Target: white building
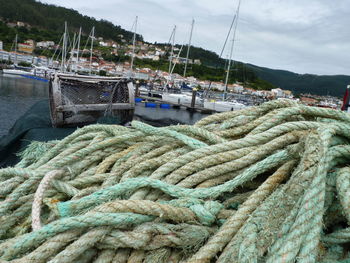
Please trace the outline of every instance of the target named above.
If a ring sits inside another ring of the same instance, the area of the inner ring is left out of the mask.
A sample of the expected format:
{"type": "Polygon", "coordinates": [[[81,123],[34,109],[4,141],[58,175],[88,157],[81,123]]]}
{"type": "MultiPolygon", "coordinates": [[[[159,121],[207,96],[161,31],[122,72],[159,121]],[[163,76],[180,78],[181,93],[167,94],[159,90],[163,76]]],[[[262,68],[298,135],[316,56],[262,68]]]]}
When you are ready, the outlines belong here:
{"type": "Polygon", "coordinates": [[[149,80],[149,75],[145,73],[141,72],[135,72],[134,74],[134,78],[136,79],[149,80]]]}
{"type": "Polygon", "coordinates": [[[285,97],[284,94],[283,90],[279,88],[275,88],[277,89],[271,89],[271,92],[276,96],[274,97],[280,98],[285,97]]]}
{"type": "Polygon", "coordinates": [[[118,73],[122,73],[124,68],[123,69],[123,65],[119,64],[117,64],[115,68],[115,71],[118,73]]]}
{"type": "Polygon", "coordinates": [[[195,77],[191,76],[190,76],[186,78],[187,82],[188,82],[192,85],[197,84],[197,79],[195,77]]]}
{"type": "Polygon", "coordinates": [[[99,44],[100,46],[104,47],[108,47],[109,46],[107,42],[100,41],[99,44]]]}
{"type": "Polygon", "coordinates": [[[53,47],[55,44],[53,41],[40,41],[42,42],[37,42],[36,45],[36,47],[43,48],[53,47]]]}
{"type": "Polygon", "coordinates": [[[17,54],[17,55],[16,57],[15,53],[11,53],[11,61],[15,61],[20,62],[33,63],[33,56],[31,55],[21,54],[17,54]]]}
{"type": "Polygon", "coordinates": [[[33,56],[31,55],[17,53],[13,52],[9,52],[2,50],[0,52],[0,60],[9,60],[13,62],[18,62],[16,63],[22,62],[33,63],[33,56]]]}
{"type": "Polygon", "coordinates": [[[176,73],[172,74],[172,75],[174,82],[181,82],[182,83],[185,79],[180,75],[176,73]]]}
{"type": "Polygon", "coordinates": [[[47,66],[49,65],[49,61],[48,61],[47,57],[43,56],[38,56],[40,57],[34,57],[33,59],[33,63],[37,65],[43,66],[47,66]]]}
{"type": "Polygon", "coordinates": [[[212,84],[211,83],[210,81],[199,81],[198,83],[201,87],[201,88],[205,89],[210,88],[208,87],[212,84]]]}
{"type": "Polygon", "coordinates": [[[242,93],[244,91],[244,87],[240,85],[235,84],[231,85],[234,86],[232,88],[233,92],[238,93],[242,93]]]}
{"type": "Polygon", "coordinates": [[[0,50],[3,50],[3,43],[4,42],[0,41],[0,50]]]}
{"type": "Polygon", "coordinates": [[[220,91],[224,91],[225,87],[225,85],[223,83],[219,82],[212,82],[212,86],[211,84],[212,89],[216,89],[220,91]]]}
{"type": "Polygon", "coordinates": [[[263,90],[257,90],[253,92],[252,91],[252,95],[262,97],[266,96],[265,95],[265,91],[263,90]]]}
{"type": "Polygon", "coordinates": [[[1,50],[0,51],[0,60],[9,60],[9,53],[5,51],[1,50]]]}
{"type": "Polygon", "coordinates": [[[20,27],[24,27],[25,25],[25,23],[18,21],[17,22],[17,26],[20,27]]]}

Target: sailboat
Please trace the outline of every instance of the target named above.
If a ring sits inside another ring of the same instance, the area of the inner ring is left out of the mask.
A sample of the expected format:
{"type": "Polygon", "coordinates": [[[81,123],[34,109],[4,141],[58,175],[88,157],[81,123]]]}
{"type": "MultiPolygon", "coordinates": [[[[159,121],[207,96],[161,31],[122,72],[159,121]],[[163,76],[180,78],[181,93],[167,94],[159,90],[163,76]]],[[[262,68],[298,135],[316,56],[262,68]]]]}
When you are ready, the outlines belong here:
{"type": "Polygon", "coordinates": [[[49,61],[49,68],[59,73],[71,74],[73,75],[78,74],[78,70],[85,75],[87,74],[91,75],[92,71],[92,58],[94,41],[95,37],[94,36],[95,28],[93,27],[88,36],[85,46],[81,52],[80,45],[82,33],[82,28],[80,27],[78,35],[74,34],[72,42],[70,39],[69,33],[68,31],[67,22],[65,22],[64,31],[54,53],[49,61]],[[84,68],[79,70],[79,66],[80,60],[88,44],[90,44],[90,60],[88,68],[84,68]],[[68,54],[70,54],[69,58],[67,60],[68,54]]]}
{"type": "MultiPolygon", "coordinates": [[[[14,51],[15,55],[14,68],[10,69],[4,69],[2,70],[3,74],[12,75],[19,75],[17,76],[26,75],[33,75],[33,73],[29,71],[19,68],[17,64],[17,51],[18,35],[16,34],[15,38],[13,44],[14,42],[14,51]]],[[[11,49],[12,51],[12,46],[11,49]]],[[[31,69],[30,67],[29,70],[31,69]]]]}
{"type": "MultiPolygon", "coordinates": [[[[176,104],[191,104],[192,99],[192,95],[190,93],[182,92],[181,88],[181,93],[169,93],[168,87],[169,81],[169,79],[166,84],[165,92],[162,95],[162,100],[168,102],[176,104]]],[[[193,31],[195,21],[196,20],[192,19],[190,34],[189,41],[187,47],[186,57],[184,71],[183,75],[184,79],[186,77],[189,54],[191,43],[193,31]]],[[[169,70],[169,76],[171,77],[176,64],[172,65],[171,66],[173,55],[175,36],[176,26],[175,26],[171,35],[170,40],[172,39],[172,44],[170,61],[169,70]]],[[[183,48],[183,45],[182,45],[178,54],[176,58],[176,62],[178,60],[180,55],[183,48]]],[[[197,97],[195,99],[195,104],[200,104],[201,100],[197,97]]],[[[188,87],[184,82],[181,87],[188,87]]],[[[189,91],[192,88],[188,88],[189,91]]]]}
{"type": "MultiPolygon", "coordinates": [[[[225,80],[225,89],[223,95],[223,100],[210,100],[206,99],[203,104],[203,107],[212,110],[219,112],[231,111],[238,110],[242,109],[246,107],[245,105],[234,100],[228,101],[227,100],[227,91],[229,75],[231,67],[233,51],[238,21],[239,12],[241,3],[241,0],[239,0],[238,6],[234,16],[233,19],[227,38],[228,38],[231,31],[232,26],[234,23],[234,31],[232,35],[230,54],[230,55],[227,68],[225,80]]],[[[224,45],[225,46],[226,44],[226,40],[224,45]]]]}

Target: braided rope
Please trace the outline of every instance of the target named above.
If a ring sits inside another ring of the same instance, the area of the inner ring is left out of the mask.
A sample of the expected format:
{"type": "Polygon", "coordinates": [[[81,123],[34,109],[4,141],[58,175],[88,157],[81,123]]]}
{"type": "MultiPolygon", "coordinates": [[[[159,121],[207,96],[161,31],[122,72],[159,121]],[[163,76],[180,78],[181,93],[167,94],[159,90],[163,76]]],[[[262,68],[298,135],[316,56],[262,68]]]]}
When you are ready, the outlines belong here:
{"type": "Polygon", "coordinates": [[[33,231],[35,231],[41,228],[41,218],[40,220],[41,214],[41,210],[42,200],[44,195],[44,191],[49,187],[50,181],[59,176],[62,175],[63,171],[58,171],[54,170],[46,174],[40,183],[34,195],[33,205],[32,206],[32,227],[33,231]]]}
{"type": "Polygon", "coordinates": [[[14,167],[0,169],[0,262],[95,262],[99,263],[124,262],[284,262],[347,262],[350,214],[350,170],[347,166],[350,160],[350,118],[348,114],[329,109],[303,106],[289,100],[277,100],[239,111],[210,115],[192,126],[182,125],[158,128],[135,121],[130,128],[113,125],[93,125],[82,128],[62,140],[44,143],[33,142],[20,156],[22,160],[14,167]]]}

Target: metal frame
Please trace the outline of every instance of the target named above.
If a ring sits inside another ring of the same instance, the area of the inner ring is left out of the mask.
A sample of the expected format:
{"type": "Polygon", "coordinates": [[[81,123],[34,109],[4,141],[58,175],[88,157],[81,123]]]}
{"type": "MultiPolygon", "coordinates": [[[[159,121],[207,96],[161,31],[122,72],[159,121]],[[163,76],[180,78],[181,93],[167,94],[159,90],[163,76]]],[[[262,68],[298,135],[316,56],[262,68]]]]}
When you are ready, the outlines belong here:
{"type": "MultiPolygon", "coordinates": [[[[102,114],[107,109],[112,110],[118,114],[123,114],[123,112],[129,114],[133,113],[135,106],[134,95],[134,89],[132,81],[128,79],[120,77],[111,77],[93,76],[75,75],[71,74],[57,73],[52,78],[50,81],[49,95],[50,101],[50,107],[51,117],[52,123],[54,127],[58,127],[63,126],[67,124],[74,124],[74,122],[64,118],[64,113],[67,112],[75,112],[73,111],[83,112],[87,114],[95,112],[102,114]],[[125,84],[128,91],[129,101],[128,103],[107,103],[85,104],[63,105],[61,85],[61,79],[68,80],[76,80],[87,83],[112,82],[120,82],[125,84]]],[[[79,122],[75,123],[79,125],[79,122]]]]}

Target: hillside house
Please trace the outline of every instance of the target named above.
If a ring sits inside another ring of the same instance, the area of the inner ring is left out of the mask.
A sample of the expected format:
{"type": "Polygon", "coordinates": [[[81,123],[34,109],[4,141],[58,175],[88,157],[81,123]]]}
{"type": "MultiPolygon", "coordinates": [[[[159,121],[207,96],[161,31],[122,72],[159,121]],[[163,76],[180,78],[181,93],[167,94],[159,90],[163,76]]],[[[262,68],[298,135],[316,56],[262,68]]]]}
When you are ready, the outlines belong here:
{"type": "Polygon", "coordinates": [[[41,41],[36,43],[36,47],[41,48],[45,48],[54,47],[55,45],[54,41],[41,41]]]}
{"type": "Polygon", "coordinates": [[[316,103],[319,101],[313,98],[305,97],[300,97],[300,100],[303,104],[311,106],[318,104],[316,103]]]}
{"type": "Polygon", "coordinates": [[[233,84],[232,87],[232,91],[235,93],[242,93],[244,91],[244,87],[241,85],[237,84],[233,84]]]}
{"type": "Polygon", "coordinates": [[[283,98],[284,96],[283,90],[279,88],[275,88],[277,89],[271,89],[271,91],[274,95],[276,98],[283,98]]]}
{"type": "Polygon", "coordinates": [[[30,54],[33,53],[35,46],[34,40],[27,40],[23,43],[18,43],[18,51],[21,52],[30,54]]]}

